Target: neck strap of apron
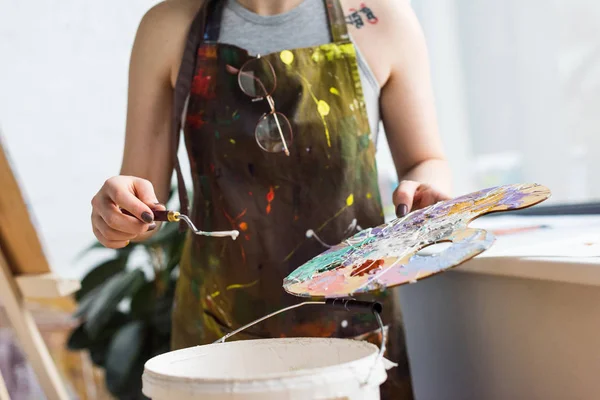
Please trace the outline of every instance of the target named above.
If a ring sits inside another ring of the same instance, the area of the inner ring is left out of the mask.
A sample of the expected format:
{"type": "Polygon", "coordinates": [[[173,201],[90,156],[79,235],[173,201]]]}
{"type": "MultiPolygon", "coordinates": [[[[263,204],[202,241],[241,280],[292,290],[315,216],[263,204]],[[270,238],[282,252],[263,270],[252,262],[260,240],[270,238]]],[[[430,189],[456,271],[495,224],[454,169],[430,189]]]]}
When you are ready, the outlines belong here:
{"type": "MultiPolygon", "coordinates": [[[[189,199],[179,160],[177,156],[181,131],[192,82],[196,69],[197,51],[203,41],[218,41],[222,11],[225,1],[221,0],[206,0],[196,15],[190,27],[174,91],[172,119],[172,158],[174,162],[174,168],[176,173],[181,213],[189,216],[189,199]]],[[[328,16],[331,35],[334,43],[345,42],[349,40],[346,22],[339,0],[324,0],[328,16]]],[[[185,224],[181,223],[180,230],[185,230],[185,224]]]]}
{"type": "Polygon", "coordinates": [[[340,42],[345,42],[349,41],[349,37],[348,33],[346,20],[339,0],[325,0],[327,12],[329,20],[329,26],[333,42],[337,43],[340,42]]]}
{"type": "MultiPolygon", "coordinates": [[[[209,11],[208,8],[211,2],[207,0],[199,10],[190,27],[174,91],[171,129],[172,143],[172,157],[177,178],[177,182],[181,213],[188,216],[189,206],[189,199],[179,160],[177,155],[179,146],[179,140],[183,123],[186,106],[196,68],[196,53],[202,41],[205,28],[206,17],[209,11]]],[[[180,231],[184,231],[186,227],[182,220],[180,227],[180,231]]]]}

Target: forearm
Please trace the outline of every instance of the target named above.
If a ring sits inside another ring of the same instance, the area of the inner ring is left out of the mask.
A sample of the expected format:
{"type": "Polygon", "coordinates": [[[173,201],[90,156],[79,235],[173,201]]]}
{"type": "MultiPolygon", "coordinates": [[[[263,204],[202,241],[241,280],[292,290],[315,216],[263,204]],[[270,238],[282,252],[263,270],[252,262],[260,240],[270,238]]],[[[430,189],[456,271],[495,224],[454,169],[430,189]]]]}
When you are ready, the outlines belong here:
{"type": "Polygon", "coordinates": [[[448,163],[445,159],[427,159],[417,164],[405,172],[403,173],[399,173],[399,180],[410,180],[430,185],[431,186],[444,194],[450,196],[452,195],[452,185],[451,172],[448,163]]]}

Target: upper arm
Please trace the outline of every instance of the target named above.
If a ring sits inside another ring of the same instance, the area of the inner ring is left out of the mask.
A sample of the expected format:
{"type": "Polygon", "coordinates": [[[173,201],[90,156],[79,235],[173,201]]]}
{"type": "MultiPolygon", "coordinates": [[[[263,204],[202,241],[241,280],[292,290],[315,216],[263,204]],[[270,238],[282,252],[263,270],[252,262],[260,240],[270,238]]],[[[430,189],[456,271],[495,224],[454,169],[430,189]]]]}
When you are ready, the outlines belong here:
{"type": "Polygon", "coordinates": [[[389,76],[382,89],[380,102],[383,121],[388,141],[398,174],[402,176],[413,167],[424,161],[434,159],[445,159],[438,130],[433,92],[431,84],[428,54],[424,36],[419,23],[409,3],[404,1],[384,1],[388,9],[385,28],[389,39],[385,41],[387,49],[381,49],[388,55],[390,68],[389,76]]]}
{"type": "Polygon", "coordinates": [[[169,192],[175,152],[171,129],[171,123],[173,92],[172,77],[178,69],[186,38],[187,29],[189,24],[189,13],[181,9],[176,2],[167,1],[159,4],[147,12],[140,23],[132,51],[130,63],[125,147],[120,174],[134,176],[146,179],[153,183],[157,197],[162,202],[166,202],[169,192]]]}

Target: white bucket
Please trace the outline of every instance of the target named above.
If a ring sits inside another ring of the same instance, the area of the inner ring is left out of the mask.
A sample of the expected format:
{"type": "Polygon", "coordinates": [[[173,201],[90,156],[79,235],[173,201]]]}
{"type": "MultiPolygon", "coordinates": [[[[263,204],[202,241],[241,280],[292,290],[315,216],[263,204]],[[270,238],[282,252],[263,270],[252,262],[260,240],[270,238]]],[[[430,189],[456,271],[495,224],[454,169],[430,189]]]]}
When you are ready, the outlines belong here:
{"type": "Polygon", "coordinates": [[[312,338],[286,338],[257,340],[237,341],[194,347],[167,353],[153,358],[146,363],[143,378],[143,393],[153,400],[186,400],[190,399],[233,400],[269,400],[273,399],[284,400],[367,400],[380,399],[379,387],[387,378],[386,370],[394,364],[382,358],[378,359],[378,348],[368,342],[346,339],[312,338]]]}

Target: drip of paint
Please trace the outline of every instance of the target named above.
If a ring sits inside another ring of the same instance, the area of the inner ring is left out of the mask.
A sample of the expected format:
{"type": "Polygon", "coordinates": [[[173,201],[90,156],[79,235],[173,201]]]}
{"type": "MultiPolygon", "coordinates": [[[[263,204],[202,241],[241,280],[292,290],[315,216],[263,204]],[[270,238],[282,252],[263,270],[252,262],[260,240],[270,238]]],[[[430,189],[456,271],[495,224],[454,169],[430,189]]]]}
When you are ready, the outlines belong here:
{"type": "Polygon", "coordinates": [[[347,197],[346,202],[346,206],[349,207],[353,205],[354,201],[354,196],[355,195],[351,194],[347,197]]]}
{"type": "Polygon", "coordinates": [[[318,111],[321,116],[326,116],[328,115],[330,111],[330,107],[328,103],[323,100],[318,100],[317,107],[318,111]]]}
{"type": "Polygon", "coordinates": [[[240,289],[247,288],[251,287],[255,285],[260,281],[258,280],[256,280],[252,282],[247,284],[232,284],[226,287],[227,290],[240,289]]]}
{"type": "Polygon", "coordinates": [[[318,50],[315,50],[311,56],[312,61],[317,63],[323,60],[324,58],[324,57],[321,51],[317,49],[318,50]]]}
{"type": "Polygon", "coordinates": [[[266,196],[266,199],[268,203],[266,207],[266,213],[269,214],[270,214],[271,210],[271,202],[274,200],[275,196],[274,188],[272,187],[270,187],[270,189],[266,196]]]}
{"type": "Polygon", "coordinates": [[[294,59],[294,56],[292,52],[288,50],[285,50],[280,53],[280,58],[283,63],[287,65],[291,65],[294,59]]]}

